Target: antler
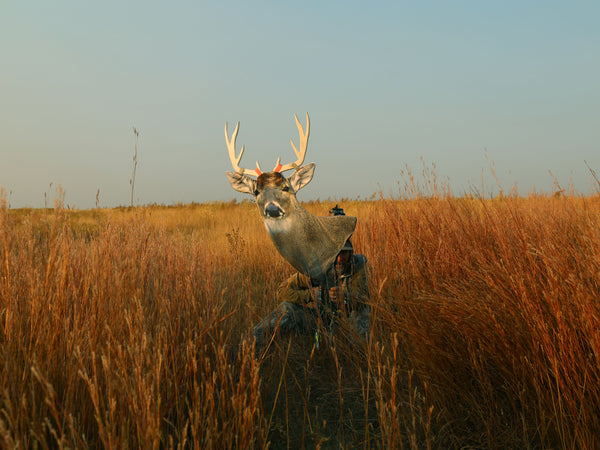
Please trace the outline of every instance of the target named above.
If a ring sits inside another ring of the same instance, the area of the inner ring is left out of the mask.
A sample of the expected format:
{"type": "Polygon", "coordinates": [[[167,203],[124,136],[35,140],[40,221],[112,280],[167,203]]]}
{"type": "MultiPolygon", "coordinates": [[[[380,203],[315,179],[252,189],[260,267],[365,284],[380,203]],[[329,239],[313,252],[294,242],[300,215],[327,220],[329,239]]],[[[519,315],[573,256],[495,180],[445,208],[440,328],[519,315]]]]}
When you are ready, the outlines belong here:
{"type": "Polygon", "coordinates": [[[242,146],[240,152],[238,156],[236,156],[235,143],[239,127],[239,122],[238,122],[230,140],[228,133],[228,126],[226,122],[225,127],[225,137],[229,155],[234,171],[240,174],[251,175],[257,177],[262,174],[258,162],[256,163],[258,167],[254,170],[250,170],[240,167],[239,164],[244,151],[244,146],[242,146]]]}
{"type": "Polygon", "coordinates": [[[308,113],[306,113],[307,124],[306,125],[306,134],[301,124],[296,115],[294,114],[300,137],[300,151],[298,151],[292,139],[290,139],[291,144],[298,159],[294,163],[283,165],[280,164],[280,158],[278,158],[276,166],[273,170],[275,172],[283,172],[292,169],[298,169],[302,164],[304,160],[307,148],[308,140],[310,129],[310,123],[308,113]]]}

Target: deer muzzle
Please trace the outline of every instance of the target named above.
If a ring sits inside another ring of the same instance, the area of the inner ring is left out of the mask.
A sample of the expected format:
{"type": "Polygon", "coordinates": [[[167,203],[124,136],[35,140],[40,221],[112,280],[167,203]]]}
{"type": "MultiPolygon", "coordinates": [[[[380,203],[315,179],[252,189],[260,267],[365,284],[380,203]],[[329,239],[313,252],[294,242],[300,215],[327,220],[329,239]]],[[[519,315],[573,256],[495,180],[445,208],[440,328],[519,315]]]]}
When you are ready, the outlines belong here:
{"type": "Polygon", "coordinates": [[[280,206],[272,202],[271,202],[266,205],[264,212],[266,216],[272,218],[279,218],[283,217],[285,213],[284,212],[280,207],[280,206]]]}

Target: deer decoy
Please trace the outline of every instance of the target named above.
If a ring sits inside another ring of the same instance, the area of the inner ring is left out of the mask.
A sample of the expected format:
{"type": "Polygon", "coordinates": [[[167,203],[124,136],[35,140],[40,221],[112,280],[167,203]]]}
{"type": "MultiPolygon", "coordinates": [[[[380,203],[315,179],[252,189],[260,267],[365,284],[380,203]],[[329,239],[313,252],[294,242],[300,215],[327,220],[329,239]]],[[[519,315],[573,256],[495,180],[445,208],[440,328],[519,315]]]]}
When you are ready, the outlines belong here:
{"type": "Polygon", "coordinates": [[[314,216],[302,207],[296,197],[296,193],[311,181],[314,174],[315,162],[302,166],[306,153],[310,128],[308,112],[306,118],[306,133],[296,115],[295,117],[300,137],[300,151],[296,148],[294,141],[290,140],[297,159],[294,163],[282,165],[279,157],[274,170],[262,173],[258,161],[256,169],[250,170],[240,167],[240,161],[244,151],[244,145],[236,155],[235,143],[239,128],[238,122],[230,140],[226,123],[225,128],[225,139],[234,172],[226,172],[232,187],[237,191],[253,195],[263,220],[271,238],[280,253],[295,269],[309,276],[317,284],[324,282],[328,270],[346,241],[354,231],[357,219],[349,216],[321,217],[314,216]],[[294,173],[286,179],[282,172],[294,169],[294,173]]]}

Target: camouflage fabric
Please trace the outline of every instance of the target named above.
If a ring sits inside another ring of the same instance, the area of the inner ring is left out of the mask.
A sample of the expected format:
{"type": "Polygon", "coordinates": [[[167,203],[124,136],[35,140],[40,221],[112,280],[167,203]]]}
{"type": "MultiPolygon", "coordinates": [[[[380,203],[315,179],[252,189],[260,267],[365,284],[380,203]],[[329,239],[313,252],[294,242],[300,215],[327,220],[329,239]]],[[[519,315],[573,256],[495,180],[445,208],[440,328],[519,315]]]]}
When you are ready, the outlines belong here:
{"type": "Polygon", "coordinates": [[[367,259],[362,255],[353,255],[352,263],[348,265],[347,270],[340,274],[333,273],[333,268],[329,273],[329,284],[325,286],[314,286],[309,277],[300,273],[295,273],[282,283],[278,289],[278,298],[281,302],[277,309],[270,314],[254,327],[253,335],[256,340],[257,353],[261,351],[273,334],[285,335],[293,332],[306,335],[315,334],[320,318],[325,326],[331,326],[333,319],[347,316],[350,326],[365,340],[369,334],[371,310],[369,303],[369,290],[367,280],[367,259]],[[328,299],[328,291],[329,287],[339,287],[339,292],[343,292],[343,298],[336,302],[328,299]]]}
{"type": "MultiPolygon", "coordinates": [[[[369,297],[369,293],[367,277],[367,258],[363,255],[353,255],[352,264],[348,266],[347,270],[339,274],[334,274],[332,268],[328,273],[328,287],[338,287],[344,292],[344,300],[350,311],[360,309],[368,303],[369,297]]],[[[320,287],[314,285],[309,277],[301,273],[296,273],[279,285],[278,292],[278,300],[301,304],[305,304],[318,300],[315,295],[315,289],[319,290],[320,287]]]]}

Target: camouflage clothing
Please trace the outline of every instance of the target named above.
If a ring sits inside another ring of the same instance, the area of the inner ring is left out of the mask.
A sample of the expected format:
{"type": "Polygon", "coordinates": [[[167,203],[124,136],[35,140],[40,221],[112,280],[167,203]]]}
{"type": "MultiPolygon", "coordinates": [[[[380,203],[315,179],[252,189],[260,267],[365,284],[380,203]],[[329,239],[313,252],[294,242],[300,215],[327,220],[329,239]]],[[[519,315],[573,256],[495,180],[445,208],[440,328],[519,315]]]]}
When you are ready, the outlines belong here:
{"type": "Polygon", "coordinates": [[[296,273],[280,284],[278,291],[278,298],[281,302],[278,308],[254,327],[253,334],[256,339],[256,347],[259,352],[276,330],[281,336],[293,332],[307,335],[314,334],[320,319],[325,326],[332,327],[335,318],[347,315],[350,325],[363,339],[367,338],[369,332],[370,318],[369,293],[367,278],[367,258],[362,255],[352,255],[352,261],[339,274],[332,268],[328,273],[327,286],[314,286],[309,277],[300,273],[296,273]],[[339,299],[330,298],[330,288],[337,288],[337,292],[341,294],[339,299]]]}

